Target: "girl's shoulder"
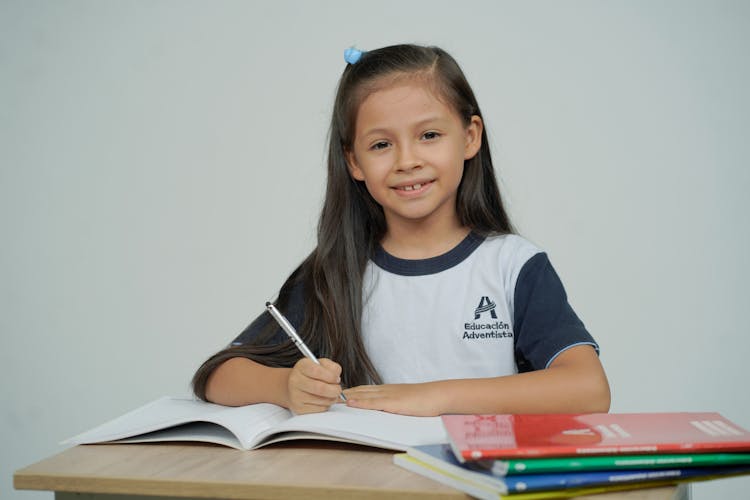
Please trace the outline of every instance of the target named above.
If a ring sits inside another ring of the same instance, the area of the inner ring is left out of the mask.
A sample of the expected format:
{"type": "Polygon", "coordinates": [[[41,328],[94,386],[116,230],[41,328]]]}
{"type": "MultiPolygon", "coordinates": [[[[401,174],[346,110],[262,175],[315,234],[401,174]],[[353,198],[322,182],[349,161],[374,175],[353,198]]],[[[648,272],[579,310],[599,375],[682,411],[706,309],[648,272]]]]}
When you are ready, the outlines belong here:
{"type": "Polygon", "coordinates": [[[502,234],[498,235],[492,235],[485,237],[484,241],[480,248],[482,252],[506,262],[512,262],[522,265],[534,256],[543,252],[538,246],[521,236],[516,234],[502,234]]]}

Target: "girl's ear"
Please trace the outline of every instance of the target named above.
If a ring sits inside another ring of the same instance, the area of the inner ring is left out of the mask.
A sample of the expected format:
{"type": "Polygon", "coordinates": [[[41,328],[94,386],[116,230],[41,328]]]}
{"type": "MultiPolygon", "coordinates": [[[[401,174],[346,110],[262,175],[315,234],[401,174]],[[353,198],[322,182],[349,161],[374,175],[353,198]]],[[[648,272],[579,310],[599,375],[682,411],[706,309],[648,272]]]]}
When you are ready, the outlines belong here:
{"type": "Polygon", "coordinates": [[[353,151],[349,150],[345,152],[345,157],[350,175],[356,180],[360,181],[364,181],[365,179],[362,171],[357,164],[355,156],[353,151]]]}
{"type": "Polygon", "coordinates": [[[473,115],[469,124],[465,129],[466,137],[465,152],[464,159],[467,160],[473,158],[478,152],[481,147],[482,140],[483,124],[482,120],[478,115],[473,115]]]}

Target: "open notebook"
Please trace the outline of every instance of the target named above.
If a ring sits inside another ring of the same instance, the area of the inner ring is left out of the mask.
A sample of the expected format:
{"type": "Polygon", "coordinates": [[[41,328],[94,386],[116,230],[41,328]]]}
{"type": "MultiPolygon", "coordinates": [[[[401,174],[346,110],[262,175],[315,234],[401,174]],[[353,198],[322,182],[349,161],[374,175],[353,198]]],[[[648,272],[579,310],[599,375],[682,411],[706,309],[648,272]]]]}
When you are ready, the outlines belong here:
{"type": "Polygon", "coordinates": [[[440,417],[418,417],[398,415],[377,411],[351,408],[337,403],[327,412],[302,415],[296,415],[281,407],[266,403],[237,407],[227,407],[196,400],[164,397],[83,433],[66,440],[63,444],[123,443],[177,441],[190,441],[214,443],[240,449],[255,449],[271,443],[299,439],[310,439],[347,442],[387,449],[403,451],[409,447],[426,444],[446,442],[446,436],[440,417]]]}

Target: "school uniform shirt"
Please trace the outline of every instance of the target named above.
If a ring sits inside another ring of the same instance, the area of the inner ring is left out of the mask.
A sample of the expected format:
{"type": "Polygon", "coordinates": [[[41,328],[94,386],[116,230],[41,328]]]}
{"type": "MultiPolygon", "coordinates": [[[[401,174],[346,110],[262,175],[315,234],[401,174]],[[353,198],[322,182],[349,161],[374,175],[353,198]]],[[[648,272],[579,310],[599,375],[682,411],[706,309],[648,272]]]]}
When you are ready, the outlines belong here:
{"type": "MultiPolygon", "coordinates": [[[[362,332],[365,349],[384,383],[415,383],[446,379],[493,377],[547,368],[561,352],[578,345],[591,345],[598,351],[598,346],[570,306],[563,286],[545,253],[523,238],[513,234],[485,237],[471,232],[462,242],[445,254],[427,259],[411,260],[398,258],[379,248],[368,263],[363,276],[363,301],[362,332]]],[[[264,313],[234,340],[233,345],[243,344],[253,338],[272,319],[264,313]]],[[[296,291],[286,312],[290,322],[299,328],[303,317],[303,293],[296,291]]],[[[276,338],[283,339],[284,335],[280,329],[276,338]]]]}

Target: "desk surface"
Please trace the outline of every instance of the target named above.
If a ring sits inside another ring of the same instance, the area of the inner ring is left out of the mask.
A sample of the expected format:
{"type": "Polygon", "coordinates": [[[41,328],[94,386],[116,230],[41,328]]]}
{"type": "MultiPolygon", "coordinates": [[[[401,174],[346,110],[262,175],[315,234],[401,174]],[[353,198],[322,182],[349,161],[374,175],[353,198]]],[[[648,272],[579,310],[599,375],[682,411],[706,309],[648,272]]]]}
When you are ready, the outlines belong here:
{"type": "MultiPolygon", "coordinates": [[[[341,498],[364,499],[386,498],[421,499],[465,499],[470,498],[453,489],[400,468],[392,464],[392,452],[356,446],[331,443],[297,442],[290,444],[279,444],[252,451],[240,451],[218,446],[194,444],[94,445],[78,446],[17,471],[14,476],[14,487],[19,489],[101,494],[206,498],[281,499],[320,499],[341,498]]],[[[586,497],[595,500],[671,500],[677,496],[677,487],[663,487],[586,497]]]]}

